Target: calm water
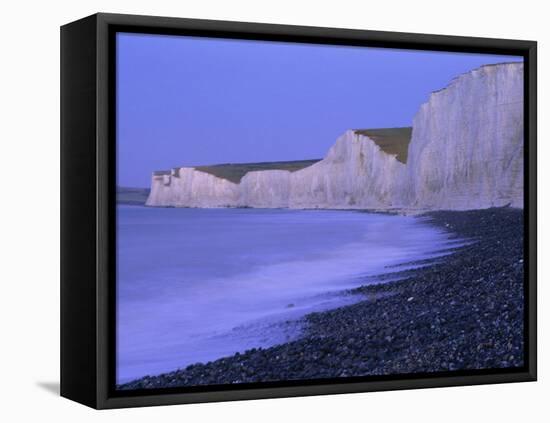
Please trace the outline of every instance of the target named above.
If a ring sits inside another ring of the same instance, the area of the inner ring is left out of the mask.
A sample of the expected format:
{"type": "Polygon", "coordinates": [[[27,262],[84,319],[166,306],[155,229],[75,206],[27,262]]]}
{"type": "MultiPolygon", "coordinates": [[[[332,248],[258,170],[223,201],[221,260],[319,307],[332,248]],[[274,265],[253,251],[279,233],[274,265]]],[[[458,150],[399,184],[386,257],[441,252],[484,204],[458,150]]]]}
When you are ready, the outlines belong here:
{"type": "Polygon", "coordinates": [[[299,325],[283,325],[286,320],[299,318],[308,312],[336,307],[360,299],[356,296],[340,295],[342,290],[363,284],[362,278],[383,273],[386,266],[434,256],[439,250],[451,244],[446,234],[415,218],[343,211],[316,211],[249,209],[185,209],[118,206],[117,349],[117,382],[121,383],[139,377],[173,370],[198,362],[206,362],[254,347],[265,347],[289,340],[299,335],[299,325]]]}

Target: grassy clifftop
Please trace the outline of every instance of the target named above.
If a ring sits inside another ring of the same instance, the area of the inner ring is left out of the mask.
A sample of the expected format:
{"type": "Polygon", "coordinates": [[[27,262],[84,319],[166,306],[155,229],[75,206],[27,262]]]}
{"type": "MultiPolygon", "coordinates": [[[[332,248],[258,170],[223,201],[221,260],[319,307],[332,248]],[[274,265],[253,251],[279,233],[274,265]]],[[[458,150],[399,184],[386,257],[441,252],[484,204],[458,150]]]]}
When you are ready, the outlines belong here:
{"type": "Polygon", "coordinates": [[[375,142],[382,150],[388,154],[395,155],[397,160],[403,163],[407,163],[408,149],[412,134],[412,127],[400,127],[398,128],[359,129],[353,130],[357,134],[367,136],[375,142]]]}
{"type": "Polygon", "coordinates": [[[239,183],[246,173],[253,171],[274,170],[279,170],[296,171],[312,165],[321,159],[315,159],[313,160],[290,161],[270,162],[246,163],[232,163],[203,166],[194,166],[195,169],[230,181],[235,183],[239,183]]]}

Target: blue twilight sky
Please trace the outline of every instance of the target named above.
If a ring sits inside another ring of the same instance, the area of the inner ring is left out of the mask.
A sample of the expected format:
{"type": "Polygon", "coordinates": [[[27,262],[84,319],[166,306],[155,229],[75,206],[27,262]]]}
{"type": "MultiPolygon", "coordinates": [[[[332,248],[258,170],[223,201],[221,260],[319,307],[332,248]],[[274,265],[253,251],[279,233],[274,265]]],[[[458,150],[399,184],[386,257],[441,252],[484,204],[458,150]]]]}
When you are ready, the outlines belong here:
{"type": "Polygon", "coordinates": [[[519,57],[398,50],[256,41],[214,39],[193,37],[118,33],[117,38],[117,137],[119,186],[149,187],[151,171],[180,166],[245,162],[291,160],[322,158],[338,136],[347,129],[410,126],[415,113],[431,92],[447,85],[455,76],[484,64],[523,60],[519,57]]]}

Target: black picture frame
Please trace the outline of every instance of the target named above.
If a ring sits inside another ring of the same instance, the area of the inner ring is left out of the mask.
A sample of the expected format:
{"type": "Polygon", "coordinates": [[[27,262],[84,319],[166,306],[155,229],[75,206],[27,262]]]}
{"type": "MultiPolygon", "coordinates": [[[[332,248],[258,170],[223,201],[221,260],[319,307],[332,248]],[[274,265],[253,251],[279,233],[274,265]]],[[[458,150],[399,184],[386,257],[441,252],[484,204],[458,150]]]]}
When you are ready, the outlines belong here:
{"type": "Polygon", "coordinates": [[[528,381],[536,380],[537,368],[536,285],[536,171],[537,91],[536,87],[537,51],[536,41],[526,41],[310,27],[97,13],[61,27],[61,396],[98,409],[328,394],[528,381]],[[174,34],[230,38],[457,52],[494,53],[523,56],[525,68],[524,88],[525,174],[525,333],[526,365],[520,369],[503,369],[327,380],[232,385],[124,392],[114,390],[115,224],[115,73],[114,38],[117,31],[157,34],[174,34]]]}

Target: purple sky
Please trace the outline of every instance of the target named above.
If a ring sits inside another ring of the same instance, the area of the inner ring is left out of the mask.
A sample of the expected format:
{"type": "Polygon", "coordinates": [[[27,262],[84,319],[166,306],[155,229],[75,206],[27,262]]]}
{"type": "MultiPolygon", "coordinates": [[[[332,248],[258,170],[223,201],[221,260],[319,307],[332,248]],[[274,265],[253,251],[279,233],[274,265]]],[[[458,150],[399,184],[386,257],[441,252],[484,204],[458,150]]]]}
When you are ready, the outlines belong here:
{"type": "Polygon", "coordinates": [[[118,186],[149,187],[151,171],[180,166],[240,162],[292,160],[322,158],[338,136],[347,129],[410,126],[415,113],[432,91],[442,88],[455,76],[484,64],[522,60],[518,57],[397,50],[256,41],[230,40],[175,36],[118,33],[117,38],[117,114],[118,186]]]}

